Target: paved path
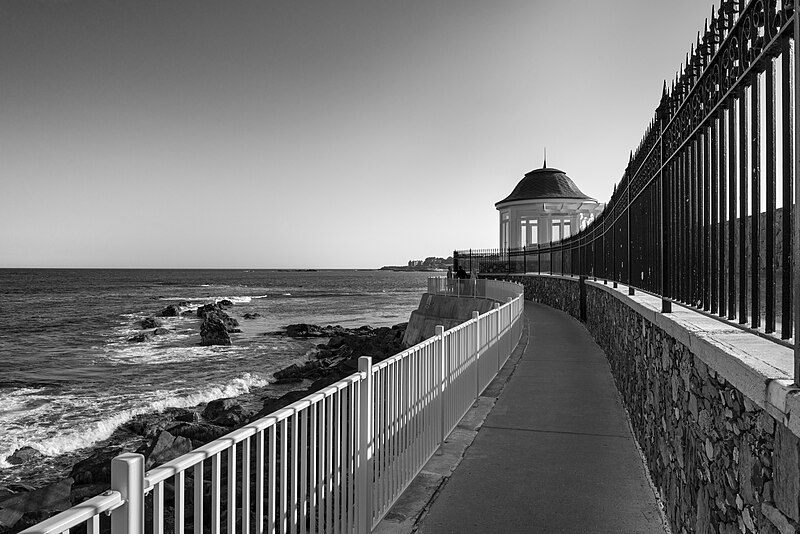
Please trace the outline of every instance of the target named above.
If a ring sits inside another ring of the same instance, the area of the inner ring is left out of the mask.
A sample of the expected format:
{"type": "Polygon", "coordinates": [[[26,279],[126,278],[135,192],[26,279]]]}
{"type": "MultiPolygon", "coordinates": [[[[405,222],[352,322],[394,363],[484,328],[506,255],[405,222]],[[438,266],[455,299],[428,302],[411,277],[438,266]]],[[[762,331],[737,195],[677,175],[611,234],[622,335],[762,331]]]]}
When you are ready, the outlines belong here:
{"type": "Polygon", "coordinates": [[[517,367],[460,463],[417,526],[419,534],[464,533],[590,533],[664,533],[662,521],[654,494],[649,484],[604,355],[581,324],[566,314],[536,303],[526,302],[525,313],[530,325],[529,343],[517,367]]]}

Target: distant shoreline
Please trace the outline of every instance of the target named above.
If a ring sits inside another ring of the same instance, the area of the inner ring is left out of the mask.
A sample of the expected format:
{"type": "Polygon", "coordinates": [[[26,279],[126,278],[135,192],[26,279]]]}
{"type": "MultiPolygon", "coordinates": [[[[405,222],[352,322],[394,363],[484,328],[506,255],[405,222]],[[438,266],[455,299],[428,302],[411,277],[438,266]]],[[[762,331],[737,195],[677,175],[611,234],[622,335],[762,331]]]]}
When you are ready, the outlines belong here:
{"type": "Polygon", "coordinates": [[[425,268],[419,267],[397,266],[382,266],[379,270],[385,271],[408,272],[446,272],[446,269],[440,268],[425,268]]]}

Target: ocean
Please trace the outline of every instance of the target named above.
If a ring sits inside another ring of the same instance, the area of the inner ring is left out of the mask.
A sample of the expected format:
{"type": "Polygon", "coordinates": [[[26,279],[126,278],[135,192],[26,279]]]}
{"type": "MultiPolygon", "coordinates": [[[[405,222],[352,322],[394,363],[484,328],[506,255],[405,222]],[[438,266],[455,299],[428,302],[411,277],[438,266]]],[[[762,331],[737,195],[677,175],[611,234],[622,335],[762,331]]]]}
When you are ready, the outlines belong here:
{"type": "Polygon", "coordinates": [[[340,270],[304,271],[248,270],[105,270],[83,269],[0,269],[0,486],[16,483],[37,487],[66,475],[70,466],[134,416],[171,407],[189,407],[218,398],[245,395],[253,391],[283,393],[288,386],[270,386],[273,371],[306,359],[320,339],[299,340],[273,334],[291,323],[336,324],[346,327],[388,326],[407,321],[412,310],[416,308],[430,273],[340,270]],[[199,319],[194,315],[158,318],[169,332],[141,343],[129,340],[142,331],[139,320],[156,315],[167,305],[180,303],[185,311],[225,298],[235,303],[225,311],[239,321],[242,333],[232,334],[232,346],[200,347],[199,319]],[[21,447],[31,446],[45,455],[35,462],[17,466],[8,462],[8,456],[21,447]],[[255,319],[243,319],[244,313],[259,314],[255,319]]]}

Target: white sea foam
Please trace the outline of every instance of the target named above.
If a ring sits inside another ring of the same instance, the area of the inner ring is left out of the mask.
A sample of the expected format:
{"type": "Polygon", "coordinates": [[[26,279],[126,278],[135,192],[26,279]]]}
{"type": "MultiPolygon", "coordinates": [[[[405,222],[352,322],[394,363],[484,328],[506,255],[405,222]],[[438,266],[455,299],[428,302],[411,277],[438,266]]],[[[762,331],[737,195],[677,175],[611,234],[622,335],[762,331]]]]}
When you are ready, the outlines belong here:
{"type": "Polygon", "coordinates": [[[191,297],[191,298],[176,296],[162,297],[158,300],[167,301],[184,301],[194,303],[187,307],[185,309],[191,309],[198,306],[203,302],[218,302],[222,300],[229,300],[235,304],[239,304],[248,303],[255,299],[269,298],[269,294],[263,294],[261,295],[242,295],[226,296],[210,295],[202,297],[191,297]]]}
{"type": "MultiPolygon", "coordinates": [[[[110,437],[116,428],[138,415],[174,407],[183,408],[191,407],[219,398],[232,397],[249,393],[251,389],[265,386],[270,382],[266,377],[246,373],[221,385],[211,386],[197,390],[187,390],[177,391],[157,390],[148,395],[137,399],[133,398],[121,399],[134,407],[122,408],[115,413],[85,423],[66,421],[59,424],[47,424],[43,422],[38,426],[27,424],[14,424],[5,421],[6,417],[0,417],[0,421],[8,429],[0,438],[0,468],[12,467],[6,459],[16,450],[27,445],[47,456],[55,456],[91,446],[110,437]]],[[[43,415],[52,410],[51,403],[45,403],[35,409],[26,411],[25,421],[35,420],[43,421],[43,415]]],[[[74,409],[91,405],[92,400],[75,398],[70,401],[74,409]]],[[[92,415],[82,410],[88,419],[92,415]]]]}

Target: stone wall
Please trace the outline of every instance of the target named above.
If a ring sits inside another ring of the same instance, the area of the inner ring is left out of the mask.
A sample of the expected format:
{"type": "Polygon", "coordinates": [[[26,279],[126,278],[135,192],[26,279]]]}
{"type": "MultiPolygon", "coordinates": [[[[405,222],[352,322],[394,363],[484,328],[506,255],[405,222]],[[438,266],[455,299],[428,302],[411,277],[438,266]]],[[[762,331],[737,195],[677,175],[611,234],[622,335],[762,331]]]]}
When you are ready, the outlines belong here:
{"type": "MultiPolygon", "coordinates": [[[[790,430],[703,361],[684,344],[642,315],[624,299],[596,284],[587,284],[587,327],[606,354],[616,383],[630,416],[635,436],[643,452],[653,480],[665,504],[667,517],[674,533],[796,532],[800,516],[800,474],[798,467],[800,440],[790,430]]],[[[526,297],[566,311],[577,317],[579,286],[578,279],[521,276],[514,279],[525,284],[526,297]]]]}

